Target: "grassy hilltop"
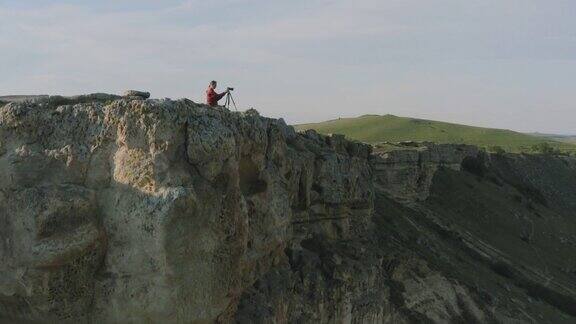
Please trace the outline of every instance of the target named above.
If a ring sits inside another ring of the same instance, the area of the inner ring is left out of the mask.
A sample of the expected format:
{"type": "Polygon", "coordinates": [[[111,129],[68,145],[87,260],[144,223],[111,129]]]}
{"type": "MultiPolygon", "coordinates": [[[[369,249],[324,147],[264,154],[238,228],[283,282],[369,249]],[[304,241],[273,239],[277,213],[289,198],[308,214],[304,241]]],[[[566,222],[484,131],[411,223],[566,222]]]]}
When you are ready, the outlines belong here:
{"type": "Polygon", "coordinates": [[[336,133],[345,135],[349,138],[364,142],[373,144],[385,142],[416,141],[427,141],[439,143],[458,143],[471,144],[490,149],[498,146],[509,152],[530,152],[535,145],[547,143],[554,148],[566,152],[576,152],[576,144],[564,142],[549,138],[516,132],[509,130],[477,127],[450,123],[388,115],[365,115],[355,118],[344,118],[318,123],[295,125],[298,130],[312,129],[324,134],[336,133]]]}

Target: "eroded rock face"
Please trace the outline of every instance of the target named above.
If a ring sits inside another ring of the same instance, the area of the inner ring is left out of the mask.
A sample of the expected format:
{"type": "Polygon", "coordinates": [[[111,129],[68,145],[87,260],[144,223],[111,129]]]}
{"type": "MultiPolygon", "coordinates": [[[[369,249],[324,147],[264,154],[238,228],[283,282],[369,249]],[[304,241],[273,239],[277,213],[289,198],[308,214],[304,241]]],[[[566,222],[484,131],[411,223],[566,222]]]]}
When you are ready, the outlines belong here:
{"type": "Polygon", "coordinates": [[[276,265],[288,263],[287,249],[299,253],[301,241],[317,236],[332,241],[352,239],[368,231],[372,209],[372,189],[366,148],[350,143],[356,151],[333,151],[325,137],[299,135],[281,121],[263,118],[252,112],[245,115],[198,105],[187,101],[121,99],[109,102],[108,97],[88,103],[80,102],[61,105],[49,100],[32,103],[11,103],[0,108],[1,170],[1,212],[0,313],[4,316],[37,320],[93,320],[97,322],[152,322],[228,321],[233,318],[243,292],[276,265]]]}

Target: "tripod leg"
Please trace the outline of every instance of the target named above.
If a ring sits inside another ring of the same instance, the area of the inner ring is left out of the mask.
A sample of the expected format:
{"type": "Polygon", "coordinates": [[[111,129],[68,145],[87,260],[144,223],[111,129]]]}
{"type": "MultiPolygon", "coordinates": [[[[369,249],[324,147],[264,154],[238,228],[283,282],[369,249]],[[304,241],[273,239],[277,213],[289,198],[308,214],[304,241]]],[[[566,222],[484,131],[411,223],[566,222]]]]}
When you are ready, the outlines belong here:
{"type": "Polygon", "coordinates": [[[236,112],[237,110],[237,108],[234,100],[232,95],[229,93],[230,98],[233,105],[235,109],[236,112]]]}

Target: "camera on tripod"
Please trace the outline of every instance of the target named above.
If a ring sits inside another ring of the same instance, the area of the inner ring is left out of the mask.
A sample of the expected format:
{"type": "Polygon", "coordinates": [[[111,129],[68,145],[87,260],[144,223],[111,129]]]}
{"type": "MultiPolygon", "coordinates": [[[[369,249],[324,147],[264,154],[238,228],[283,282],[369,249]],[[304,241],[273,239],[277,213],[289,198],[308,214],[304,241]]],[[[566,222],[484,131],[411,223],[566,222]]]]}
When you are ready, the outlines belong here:
{"type": "Polygon", "coordinates": [[[237,111],[237,108],[233,97],[231,91],[235,90],[234,89],[233,87],[228,87],[227,90],[226,94],[226,98],[224,106],[225,107],[229,109],[231,103],[234,107],[235,111],[237,111]]]}

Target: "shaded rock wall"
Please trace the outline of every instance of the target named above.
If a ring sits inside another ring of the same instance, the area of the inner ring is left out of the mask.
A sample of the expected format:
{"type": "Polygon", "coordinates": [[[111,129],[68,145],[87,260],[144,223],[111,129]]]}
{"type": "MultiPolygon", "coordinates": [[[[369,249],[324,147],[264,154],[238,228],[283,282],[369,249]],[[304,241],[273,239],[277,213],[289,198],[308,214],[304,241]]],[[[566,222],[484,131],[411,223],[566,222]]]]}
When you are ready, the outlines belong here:
{"type": "MultiPolygon", "coordinates": [[[[421,321],[445,322],[450,320],[438,316],[451,313],[450,308],[456,309],[465,322],[530,323],[572,323],[576,318],[576,278],[574,252],[576,233],[576,222],[573,206],[576,201],[576,159],[543,155],[491,155],[471,150],[457,168],[443,163],[434,168],[432,180],[418,190],[426,193],[426,199],[414,199],[416,190],[393,192],[376,190],[375,219],[381,240],[379,246],[384,250],[388,245],[398,250],[397,262],[401,264],[403,256],[411,256],[427,265],[428,270],[414,273],[403,280],[393,280],[410,313],[422,316],[421,321]],[[452,298],[438,296],[438,292],[455,292],[452,298]],[[461,286],[451,290],[450,285],[461,286]],[[435,296],[426,298],[432,291],[435,296]],[[397,196],[404,192],[410,195],[397,196]],[[415,280],[419,285],[409,283],[415,280]]],[[[411,181],[413,174],[404,177],[405,163],[400,163],[400,168],[389,168],[383,172],[377,170],[382,167],[380,157],[374,157],[377,188],[384,183],[389,186],[391,175],[411,181]]],[[[436,148],[428,146],[427,150],[436,148]]]]}

